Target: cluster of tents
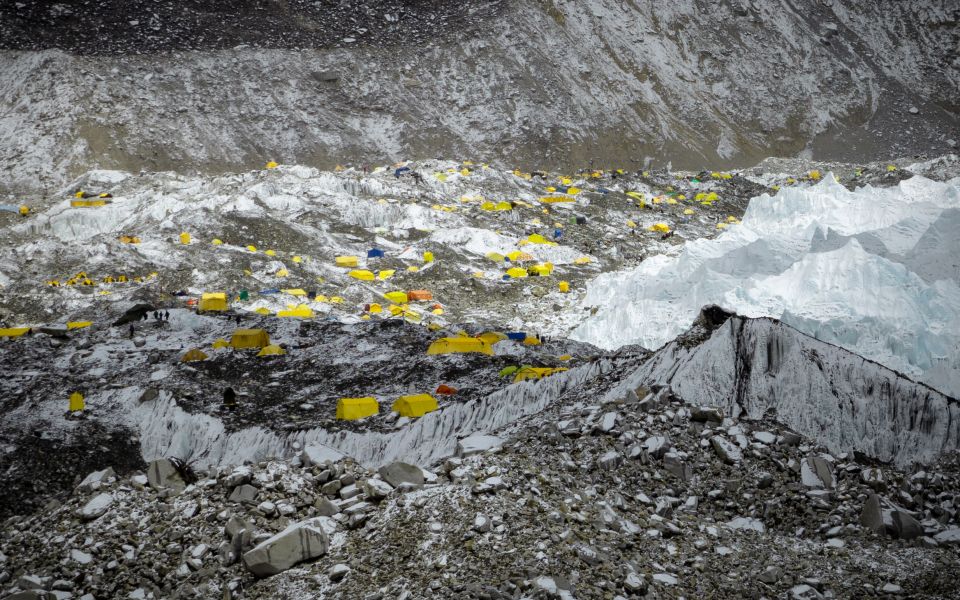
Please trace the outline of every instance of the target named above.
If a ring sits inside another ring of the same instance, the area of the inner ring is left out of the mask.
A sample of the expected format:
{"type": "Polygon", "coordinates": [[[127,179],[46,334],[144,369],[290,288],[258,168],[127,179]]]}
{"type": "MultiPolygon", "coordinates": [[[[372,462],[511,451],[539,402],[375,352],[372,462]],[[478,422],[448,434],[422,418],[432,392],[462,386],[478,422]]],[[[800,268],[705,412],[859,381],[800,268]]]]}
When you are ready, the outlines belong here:
{"type": "Polygon", "coordinates": [[[90,276],[85,272],[80,272],[62,282],[57,279],[48,280],[46,284],[52,287],[71,286],[82,286],[95,287],[99,284],[113,284],[134,282],[137,283],[142,283],[158,276],[158,272],[153,272],[145,276],[135,276],[131,278],[126,275],[119,275],[115,276],[109,275],[103,277],[98,281],[90,276]]]}
{"type": "MultiPolygon", "coordinates": [[[[429,393],[421,393],[401,396],[393,402],[391,409],[402,417],[415,418],[421,417],[428,413],[438,410],[439,406],[437,399],[429,393]]],[[[339,398],[336,409],[336,418],[340,420],[355,420],[378,414],[379,410],[379,403],[375,397],[371,396],[351,398],[339,398]]],[[[457,390],[442,383],[434,393],[438,395],[455,395],[457,390]]]]}
{"type": "MultiPolygon", "coordinates": [[[[279,345],[270,343],[269,333],[262,329],[235,329],[229,341],[221,338],[212,343],[212,349],[231,348],[235,350],[257,350],[256,356],[263,357],[281,356],[286,354],[286,350],[279,345]]],[[[198,348],[193,348],[185,353],[181,358],[181,362],[189,363],[207,360],[210,356],[198,348]]]]}

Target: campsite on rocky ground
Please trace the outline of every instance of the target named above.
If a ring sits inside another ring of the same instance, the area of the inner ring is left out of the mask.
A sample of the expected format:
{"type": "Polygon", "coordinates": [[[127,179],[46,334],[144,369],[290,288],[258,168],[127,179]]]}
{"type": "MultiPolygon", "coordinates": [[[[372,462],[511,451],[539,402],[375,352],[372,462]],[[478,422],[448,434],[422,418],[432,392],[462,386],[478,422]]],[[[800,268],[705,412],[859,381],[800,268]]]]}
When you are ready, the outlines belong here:
{"type": "Polygon", "coordinates": [[[427,599],[956,598],[960,557],[960,207],[958,8],[949,2],[624,1],[407,1],[51,2],[25,0],[0,6],[0,447],[0,600],[427,599]]]}

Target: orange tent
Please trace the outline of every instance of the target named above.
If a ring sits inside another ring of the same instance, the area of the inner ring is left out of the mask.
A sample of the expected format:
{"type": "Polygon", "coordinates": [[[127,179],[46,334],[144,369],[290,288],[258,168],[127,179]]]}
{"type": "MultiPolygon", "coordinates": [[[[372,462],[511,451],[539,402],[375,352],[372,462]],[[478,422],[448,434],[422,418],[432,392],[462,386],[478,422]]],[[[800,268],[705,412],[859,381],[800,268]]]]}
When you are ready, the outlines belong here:
{"type": "Polygon", "coordinates": [[[433,296],[431,292],[427,290],[412,290],[407,293],[409,301],[428,301],[433,300],[433,296]]]}
{"type": "Polygon", "coordinates": [[[457,390],[451,387],[444,384],[440,384],[437,389],[435,393],[439,395],[452,395],[456,394],[457,390]]]}

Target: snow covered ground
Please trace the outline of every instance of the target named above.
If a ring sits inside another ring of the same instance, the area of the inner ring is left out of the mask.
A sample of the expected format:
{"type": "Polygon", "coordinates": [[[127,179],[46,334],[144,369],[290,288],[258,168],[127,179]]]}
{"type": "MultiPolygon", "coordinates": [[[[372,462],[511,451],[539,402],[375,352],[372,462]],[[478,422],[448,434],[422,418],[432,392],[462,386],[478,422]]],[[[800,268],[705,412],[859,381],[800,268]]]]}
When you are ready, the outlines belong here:
{"type": "Polygon", "coordinates": [[[691,241],[677,256],[654,256],[631,271],[603,274],[590,284],[583,305],[600,309],[573,331],[573,337],[609,349],[633,343],[656,349],[687,329],[702,306],[715,303],[749,317],[772,316],[826,342],[836,344],[925,382],[953,396],[960,396],[960,260],[956,251],[960,240],[960,179],[939,182],[916,176],[890,188],[863,187],[850,192],[828,175],[817,186],[782,189],[774,196],[764,194],[752,200],[740,225],[732,225],[716,239],[691,241]]]}

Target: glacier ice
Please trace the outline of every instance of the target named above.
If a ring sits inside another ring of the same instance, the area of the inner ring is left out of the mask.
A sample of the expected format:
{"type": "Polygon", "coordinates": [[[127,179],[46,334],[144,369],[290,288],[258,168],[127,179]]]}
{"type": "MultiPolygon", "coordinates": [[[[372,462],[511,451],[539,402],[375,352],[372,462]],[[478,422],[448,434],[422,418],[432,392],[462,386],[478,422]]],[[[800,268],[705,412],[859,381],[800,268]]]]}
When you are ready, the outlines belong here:
{"type": "Polygon", "coordinates": [[[960,397],[960,257],[949,250],[960,245],[960,179],[943,183],[916,176],[890,188],[865,187],[849,192],[830,175],[813,187],[783,189],[775,196],[763,195],[752,199],[741,224],[732,227],[715,239],[690,241],[676,257],[655,256],[631,271],[602,274],[590,284],[583,304],[598,307],[596,314],[580,324],[571,337],[610,349],[633,343],[656,349],[687,329],[702,306],[714,303],[748,317],[775,317],[823,341],[836,344],[951,394],[960,397]]]}

